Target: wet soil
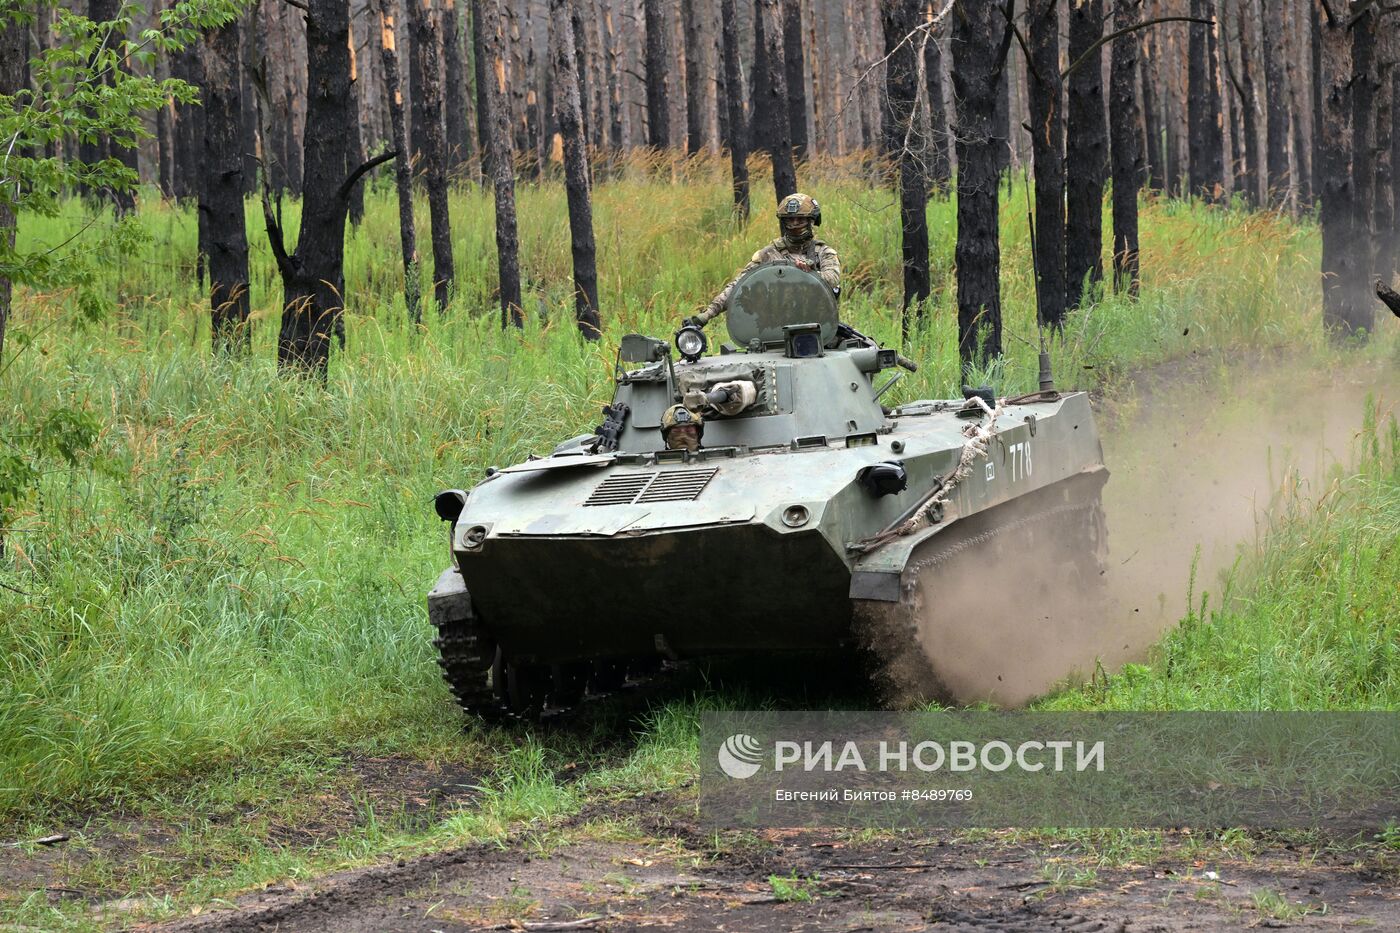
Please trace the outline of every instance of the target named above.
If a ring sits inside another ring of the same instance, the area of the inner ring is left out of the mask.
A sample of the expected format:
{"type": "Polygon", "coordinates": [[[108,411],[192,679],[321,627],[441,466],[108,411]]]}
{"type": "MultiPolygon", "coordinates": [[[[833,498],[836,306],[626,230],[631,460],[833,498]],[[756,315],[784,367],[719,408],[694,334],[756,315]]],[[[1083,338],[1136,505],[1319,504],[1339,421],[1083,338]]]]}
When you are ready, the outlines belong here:
{"type": "Polygon", "coordinates": [[[1025,843],[1003,834],[976,841],[904,836],[863,841],[810,830],[721,837],[720,846],[693,822],[694,804],[680,797],[656,795],[590,809],[571,822],[577,830],[596,818],[629,819],[647,838],[617,843],[587,836],[541,851],[522,844],[472,846],[419,859],[335,874],[301,887],[277,886],[239,898],[235,906],[151,929],[166,931],[367,931],[568,930],[784,931],[805,930],[1179,931],[1279,927],[1333,929],[1362,925],[1377,929],[1400,929],[1400,876],[1394,863],[1292,848],[1279,841],[1248,859],[1193,860],[1186,836],[1176,837],[1151,862],[1101,868],[1051,843],[1025,843]]]}

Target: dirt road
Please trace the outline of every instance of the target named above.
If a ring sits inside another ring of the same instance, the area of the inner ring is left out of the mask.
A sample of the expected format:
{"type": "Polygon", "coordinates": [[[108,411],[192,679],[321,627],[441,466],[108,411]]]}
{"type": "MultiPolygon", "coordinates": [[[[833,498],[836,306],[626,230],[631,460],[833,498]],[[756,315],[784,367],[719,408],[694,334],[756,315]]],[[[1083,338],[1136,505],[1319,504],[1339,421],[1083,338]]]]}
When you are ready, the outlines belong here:
{"type": "Polygon", "coordinates": [[[1127,851],[1111,866],[1097,865],[1066,843],[1024,841],[1004,832],[979,838],[883,837],[864,840],[803,831],[716,839],[693,824],[693,802],[657,795],[589,810],[571,822],[575,831],[587,826],[631,824],[639,839],[613,842],[589,832],[565,832],[555,845],[530,845],[528,831],[505,846],[473,846],[413,861],[336,874],[300,888],[275,887],[237,899],[236,906],[157,928],[164,931],[365,931],[570,930],[783,931],[804,930],[1173,931],[1271,927],[1400,930],[1400,858],[1363,857],[1277,840],[1267,844],[1240,839],[1241,852],[1171,833],[1160,850],[1127,851]]]}

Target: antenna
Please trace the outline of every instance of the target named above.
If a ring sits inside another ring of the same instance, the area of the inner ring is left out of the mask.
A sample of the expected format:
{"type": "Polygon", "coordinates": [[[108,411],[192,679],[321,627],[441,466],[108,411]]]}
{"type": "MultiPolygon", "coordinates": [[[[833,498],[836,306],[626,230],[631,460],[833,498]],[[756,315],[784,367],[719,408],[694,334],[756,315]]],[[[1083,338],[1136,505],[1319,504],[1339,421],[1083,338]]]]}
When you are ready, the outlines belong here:
{"type": "Polygon", "coordinates": [[[1039,389],[1043,394],[1055,391],[1050,355],[1047,347],[1043,320],[1041,298],[1041,283],[1038,262],[1037,238],[1034,217],[1034,206],[1029,179],[1029,171],[1023,163],[1023,175],[1027,199],[1027,218],[1029,230],[1033,272],[1037,327],[1039,336],[1039,389]]]}

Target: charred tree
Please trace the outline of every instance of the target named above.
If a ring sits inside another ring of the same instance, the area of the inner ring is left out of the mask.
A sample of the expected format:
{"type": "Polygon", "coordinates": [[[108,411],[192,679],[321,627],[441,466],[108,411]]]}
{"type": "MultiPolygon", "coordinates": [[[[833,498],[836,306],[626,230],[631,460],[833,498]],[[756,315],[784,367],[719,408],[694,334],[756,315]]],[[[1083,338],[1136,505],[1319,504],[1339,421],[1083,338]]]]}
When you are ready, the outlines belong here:
{"type": "Polygon", "coordinates": [[[1267,204],[1276,209],[1286,205],[1291,184],[1288,154],[1288,144],[1290,128],[1290,111],[1285,69],[1285,60],[1288,54],[1284,36],[1285,23],[1281,11],[1265,10],[1261,20],[1263,32],[1263,55],[1266,108],[1266,122],[1267,204]]]}
{"type": "MultiPolygon", "coordinates": [[[[1143,37],[1139,65],[1142,98],[1147,176],[1146,183],[1150,189],[1160,192],[1167,191],[1167,163],[1165,151],[1165,120],[1162,106],[1164,102],[1160,97],[1167,91],[1158,88],[1153,72],[1153,64],[1157,59],[1157,44],[1154,34],[1150,31],[1143,37]]],[[[1070,109],[1072,123],[1075,104],[1071,96],[1070,109]]],[[[1070,42],[1074,43],[1074,28],[1072,19],[1070,42]]],[[[1073,146],[1074,132],[1071,128],[1070,142],[1073,146]]]]}
{"type": "Polygon", "coordinates": [[[1377,62],[1376,49],[1378,22],[1374,10],[1357,8],[1351,19],[1353,82],[1353,114],[1352,179],[1355,210],[1354,225],[1355,248],[1362,253],[1361,265],[1364,274],[1370,275],[1374,250],[1372,219],[1372,205],[1375,189],[1375,102],[1377,62]]]}
{"type": "MultiPolygon", "coordinates": [[[[1068,109],[1066,164],[1073,167],[1067,178],[1068,191],[1065,254],[1067,304],[1076,308],[1082,300],[1086,285],[1095,285],[1102,280],[1102,209],[1104,184],[1108,161],[1108,132],[1102,76],[1102,50],[1098,44],[1103,35],[1104,15],[1103,0],[1071,0],[1069,15],[1069,60],[1075,69],[1068,76],[1068,109]]],[[[1151,85],[1144,81],[1144,97],[1151,85]]],[[[1153,134],[1147,133],[1150,147],[1153,134]]]]}
{"type": "Polygon", "coordinates": [[[671,66],[667,24],[662,7],[662,0],[643,0],[646,32],[645,62],[648,129],[648,144],[655,149],[666,149],[670,144],[669,111],[669,70],[671,66]]]}
{"type": "Polygon", "coordinates": [[[337,0],[308,0],[306,14],[308,58],[308,93],[303,162],[305,185],[300,230],[295,253],[287,254],[283,229],[264,192],[264,217],[270,243],[283,285],[284,301],[278,348],[279,369],[327,377],[331,335],[343,335],[344,282],[343,261],[345,230],[351,190],[368,170],[396,155],[391,152],[363,164],[347,174],[344,170],[352,142],[350,128],[357,120],[350,91],[349,30],[349,6],[337,0]]]}
{"type": "Polygon", "coordinates": [[[395,174],[404,280],[405,305],[410,320],[415,324],[421,323],[420,283],[413,206],[411,160],[397,52],[394,17],[390,0],[374,0],[375,11],[379,21],[381,56],[389,108],[392,138],[391,144],[398,152],[395,162],[395,174]]]}
{"type": "Polygon", "coordinates": [[[493,173],[502,329],[511,325],[524,328],[518,253],[519,252],[507,87],[506,55],[501,32],[501,0],[478,0],[477,11],[480,15],[484,49],[484,67],[490,77],[486,82],[486,111],[482,122],[488,125],[488,151],[493,173]]]}
{"type": "Polygon", "coordinates": [[[441,81],[441,18],[437,0],[408,0],[414,59],[417,63],[414,91],[414,112],[422,122],[415,143],[428,196],[433,257],[433,277],[435,297],[440,314],[446,312],[454,277],[449,209],[443,91],[441,81]]]}
{"type": "Polygon", "coordinates": [[[959,355],[965,371],[971,366],[984,367],[1001,353],[1000,257],[998,220],[999,204],[1000,153],[1006,151],[1005,139],[997,136],[998,102],[1002,95],[1002,75],[1011,38],[1010,24],[1012,13],[1010,1],[960,0],[952,14],[952,80],[957,122],[955,137],[958,167],[957,241],[955,251],[958,297],[959,355]]]}
{"type": "MultiPolygon", "coordinates": [[[[1138,66],[1138,33],[1129,33],[1112,42],[1110,70],[1110,153],[1112,176],[1112,216],[1114,232],[1114,290],[1136,297],[1140,287],[1137,195],[1141,184],[1141,156],[1139,150],[1139,114],[1134,82],[1138,66]]],[[[1118,31],[1135,28],[1140,22],[1141,0],[1114,0],[1114,29],[1118,31]]]]}
{"type": "Polygon", "coordinates": [[[782,0],[783,40],[788,120],[792,146],[797,159],[807,158],[809,146],[809,134],[807,120],[806,69],[800,0],[782,0]]]}
{"type": "Polygon", "coordinates": [[[1319,45],[1322,112],[1318,162],[1321,204],[1323,319],[1325,328],[1333,339],[1344,339],[1361,330],[1369,330],[1373,321],[1372,302],[1367,289],[1369,268],[1362,260],[1364,254],[1356,222],[1359,207],[1352,178],[1354,99],[1353,45],[1347,8],[1336,2],[1336,10],[1324,5],[1317,27],[1319,45]]]}
{"type": "Polygon", "coordinates": [[[206,34],[203,41],[205,133],[202,158],[204,185],[199,208],[207,223],[212,342],[216,352],[245,352],[251,346],[249,326],[249,257],[244,208],[243,154],[241,142],[243,120],[240,69],[240,22],[235,20],[206,34]]]}
{"type": "Polygon", "coordinates": [[[723,103],[728,115],[728,123],[731,130],[729,143],[731,162],[734,209],[741,219],[747,221],[750,211],[750,196],[747,163],[747,134],[742,130],[745,126],[739,60],[739,49],[735,0],[720,0],[722,27],[722,53],[727,95],[723,103]]]}
{"type": "Polygon", "coordinates": [[[1025,17],[1029,53],[1028,68],[1029,110],[1035,180],[1036,259],[1041,322],[1056,329],[1062,325],[1067,299],[1066,272],[1064,96],[1060,72],[1058,0],[1028,0],[1025,17]]]}
{"type": "Polygon", "coordinates": [[[570,8],[578,0],[550,0],[550,26],[553,51],[556,88],[555,98],[556,114],[563,140],[565,170],[575,288],[575,316],[578,328],[585,339],[595,341],[600,338],[600,328],[594,235],[586,138],[582,119],[572,18],[570,8]]]}
{"type": "Polygon", "coordinates": [[[444,0],[442,9],[443,69],[445,84],[444,114],[447,162],[447,172],[456,174],[469,164],[474,154],[468,124],[468,108],[466,100],[468,85],[466,78],[463,50],[462,12],[457,0],[444,0]]]}
{"type": "Polygon", "coordinates": [[[773,166],[773,176],[775,191],[775,202],[798,190],[793,156],[791,134],[788,115],[786,77],[783,49],[780,0],[758,0],[763,19],[766,74],[764,82],[764,92],[768,98],[766,107],[770,122],[768,140],[773,166]]]}
{"type": "Polygon", "coordinates": [[[1395,256],[1392,147],[1393,143],[1393,73],[1400,44],[1397,40],[1397,24],[1392,16],[1379,21],[1376,42],[1376,82],[1374,96],[1374,179],[1372,202],[1371,229],[1373,245],[1372,276],[1384,282],[1390,281],[1395,269],[1395,256]]]}
{"type": "Polygon", "coordinates": [[[928,190],[922,142],[918,124],[918,45],[905,39],[918,24],[923,14],[923,0],[882,0],[880,6],[885,38],[886,72],[887,132],[895,138],[900,184],[900,209],[904,292],[902,330],[906,340],[910,331],[911,305],[914,319],[922,323],[930,291],[929,240],[927,217],[928,190]]]}
{"type": "Polygon", "coordinates": [[[1244,159],[1243,178],[1246,200],[1251,206],[1259,203],[1260,160],[1259,156],[1256,93],[1253,58],[1250,40],[1250,22],[1247,16],[1247,4],[1241,3],[1237,8],[1237,21],[1239,40],[1239,81],[1236,87],[1243,124],[1244,159]]]}
{"type": "Polygon", "coordinates": [[[701,84],[701,35],[695,7],[695,0],[680,0],[685,42],[684,57],[686,96],[686,150],[688,154],[694,154],[704,147],[704,123],[703,92],[701,84]]]}
{"type": "Polygon", "coordinates": [[[930,188],[933,193],[947,194],[952,178],[949,138],[948,116],[945,104],[943,55],[939,41],[938,28],[936,24],[924,43],[925,87],[929,110],[929,125],[930,137],[927,143],[930,188]]]}
{"type": "Polygon", "coordinates": [[[768,64],[767,24],[762,0],[754,0],[753,13],[753,63],[750,71],[749,148],[753,151],[769,152],[772,147],[771,137],[772,121],[771,107],[774,96],[768,84],[771,73],[768,64]]]}
{"type": "Polygon", "coordinates": [[[486,42],[483,26],[482,6],[485,0],[473,0],[471,23],[471,39],[473,50],[473,64],[478,148],[481,160],[482,176],[486,183],[494,183],[494,166],[491,161],[493,148],[490,142],[491,127],[487,115],[489,110],[488,99],[489,90],[488,86],[489,80],[486,69],[486,42]]]}
{"type": "MultiPolygon", "coordinates": [[[[1188,140],[1189,152],[1188,173],[1190,194],[1216,200],[1223,191],[1224,179],[1223,150],[1223,127],[1221,121],[1221,105],[1212,52],[1212,27],[1202,22],[1193,22],[1189,25],[1188,68],[1188,140]]],[[[1198,20],[1209,20],[1213,14],[1213,0],[1191,0],[1191,16],[1198,20]]]]}

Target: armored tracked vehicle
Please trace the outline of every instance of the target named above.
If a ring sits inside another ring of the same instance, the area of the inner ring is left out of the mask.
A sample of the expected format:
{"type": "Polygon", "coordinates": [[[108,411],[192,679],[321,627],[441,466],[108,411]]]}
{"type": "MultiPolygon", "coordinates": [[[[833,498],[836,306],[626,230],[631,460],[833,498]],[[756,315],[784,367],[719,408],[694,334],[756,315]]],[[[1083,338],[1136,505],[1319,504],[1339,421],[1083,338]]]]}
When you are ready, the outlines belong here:
{"type": "Polygon", "coordinates": [[[526,716],[574,703],[588,691],[606,692],[664,660],[822,650],[868,659],[884,699],[895,706],[928,699],[1017,705],[1094,661],[1085,637],[1105,544],[1099,494],[1107,475],[1087,395],[1052,390],[998,400],[990,390],[964,390],[964,398],[881,405],[887,391],[914,364],[838,322],[836,299],[819,278],[792,265],[774,264],[753,270],[736,284],[727,316],[729,341],[712,354],[699,327],[684,327],[674,343],[632,334],[621,341],[614,399],[597,431],[562,443],[550,455],[493,471],[473,489],[439,493],[436,512],[451,525],[451,562],[427,598],[445,678],[466,711],[526,716]],[[683,410],[701,426],[697,443],[669,446],[662,432],[683,410]]]}

